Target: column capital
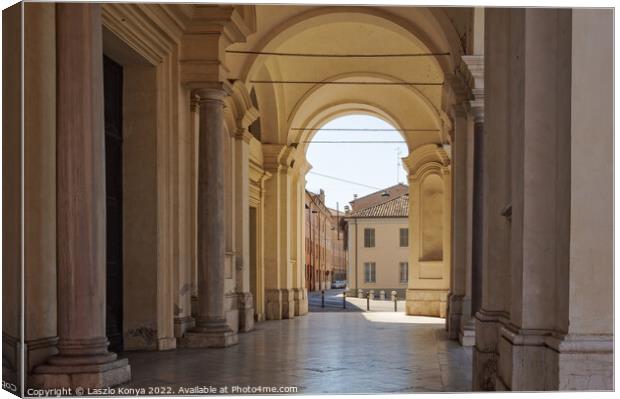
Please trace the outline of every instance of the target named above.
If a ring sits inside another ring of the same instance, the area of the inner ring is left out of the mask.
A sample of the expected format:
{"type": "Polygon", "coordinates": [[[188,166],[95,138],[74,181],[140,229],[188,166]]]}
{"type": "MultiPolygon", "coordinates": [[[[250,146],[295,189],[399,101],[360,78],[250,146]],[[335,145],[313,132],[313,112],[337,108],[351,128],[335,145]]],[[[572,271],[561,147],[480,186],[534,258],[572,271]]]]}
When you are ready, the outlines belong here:
{"type": "Polygon", "coordinates": [[[470,110],[474,118],[475,123],[482,123],[484,120],[484,98],[485,94],[484,89],[484,56],[480,55],[467,55],[462,57],[461,69],[467,78],[470,92],[471,90],[469,104],[470,110]]]}
{"type": "Polygon", "coordinates": [[[468,98],[468,90],[466,78],[457,70],[454,74],[446,76],[442,92],[442,102],[444,110],[450,111],[455,104],[460,104],[468,98]]]}
{"type": "Polygon", "coordinates": [[[200,103],[207,101],[212,101],[223,102],[224,99],[232,93],[231,85],[226,81],[221,82],[215,82],[197,83],[192,91],[192,98],[193,98],[200,103]]]}
{"type": "Polygon", "coordinates": [[[242,140],[244,143],[249,144],[253,137],[253,135],[246,129],[248,128],[239,128],[235,134],[234,136],[235,140],[242,140]]]}
{"type": "Polygon", "coordinates": [[[289,146],[282,144],[263,144],[263,164],[265,170],[273,173],[276,172],[281,172],[284,170],[288,172],[294,165],[296,149],[295,147],[289,146]]]}
{"type": "Polygon", "coordinates": [[[197,95],[193,93],[192,93],[190,97],[190,112],[195,113],[197,113],[199,110],[199,105],[200,97],[197,95]]]}
{"type": "Polygon", "coordinates": [[[409,153],[407,157],[403,158],[403,162],[408,172],[409,183],[423,175],[426,170],[430,168],[445,173],[445,167],[451,164],[449,157],[443,146],[438,144],[427,144],[417,148],[409,153]]]}

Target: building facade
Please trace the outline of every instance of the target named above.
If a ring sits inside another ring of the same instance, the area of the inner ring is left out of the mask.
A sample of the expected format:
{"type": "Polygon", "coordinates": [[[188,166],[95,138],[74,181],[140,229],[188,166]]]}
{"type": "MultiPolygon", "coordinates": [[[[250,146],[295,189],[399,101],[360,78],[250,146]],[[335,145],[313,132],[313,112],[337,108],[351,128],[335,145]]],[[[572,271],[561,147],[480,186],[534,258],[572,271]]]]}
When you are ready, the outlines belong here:
{"type": "Polygon", "coordinates": [[[398,197],[346,214],[345,219],[347,223],[349,256],[348,271],[349,276],[347,289],[350,295],[357,295],[360,288],[365,294],[372,289],[377,297],[380,291],[385,291],[388,299],[392,290],[396,290],[402,299],[408,286],[409,266],[409,226],[408,221],[409,199],[408,194],[402,194],[398,197]]]}
{"type": "Polygon", "coordinates": [[[344,243],[344,237],[339,213],[325,205],[325,194],[322,189],[318,194],[305,190],[305,210],[306,214],[305,227],[306,289],[310,291],[319,291],[331,288],[331,283],[336,280],[346,279],[346,251],[344,243]]]}
{"type": "Polygon", "coordinates": [[[24,3],[3,11],[3,369],[8,377],[24,368],[26,385],[101,387],[129,381],[132,365],[116,356],[118,350],[173,350],[179,347],[223,347],[236,344],[258,322],[303,316],[307,311],[304,186],[309,167],[304,154],[316,130],[335,117],[355,113],[378,116],[399,129],[408,147],[409,236],[407,313],[445,316],[449,335],[473,347],[473,389],[524,390],[611,389],[613,385],[613,181],[613,11],[608,9],[470,8],[91,3],[24,3]],[[308,57],[288,57],[284,54],[374,54],[378,57],[387,54],[415,54],[414,61],[308,57]]]}

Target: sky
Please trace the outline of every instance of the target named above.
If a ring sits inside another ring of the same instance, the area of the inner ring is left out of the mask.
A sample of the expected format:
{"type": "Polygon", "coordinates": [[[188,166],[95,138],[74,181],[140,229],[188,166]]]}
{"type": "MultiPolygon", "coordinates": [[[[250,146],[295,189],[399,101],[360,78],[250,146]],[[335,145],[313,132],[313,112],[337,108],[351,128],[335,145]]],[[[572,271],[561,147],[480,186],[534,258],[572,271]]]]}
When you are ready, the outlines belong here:
{"type": "MultiPolygon", "coordinates": [[[[408,152],[406,143],[395,143],[357,144],[351,143],[325,144],[319,142],[330,141],[405,141],[398,131],[361,132],[333,131],[320,130],[316,133],[308,147],[306,157],[312,168],[306,176],[306,189],[318,193],[320,189],[325,190],[327,206],[336,209],[338,203],[341,212],[356,193],[360,197],[401,182],[406,184],[407,180],[400,158],[407,156],[408,152]]],[[[349,115],[335,119],[324,125],[321,129],[394,129],[393,126],[378,118],[366,115],[349,115]]]]}

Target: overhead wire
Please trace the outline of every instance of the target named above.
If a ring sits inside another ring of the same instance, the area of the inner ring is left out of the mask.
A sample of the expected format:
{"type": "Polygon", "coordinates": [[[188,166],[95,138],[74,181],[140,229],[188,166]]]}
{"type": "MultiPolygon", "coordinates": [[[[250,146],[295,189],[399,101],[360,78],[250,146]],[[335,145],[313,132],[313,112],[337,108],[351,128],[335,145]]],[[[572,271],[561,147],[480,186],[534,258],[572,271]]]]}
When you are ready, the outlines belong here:
{"type": "Polygon", "coordinates": [[[397,82],[389,81],[391,82],[371,81],[300,81],[278,80],[251,80],[250,83],[257,84],[305,84],[307,85],[312,84],[335,85],[373,85],[380,86],[378,85],[389,86],[443,86],[443,82],[397,82]]]}
{"type": "Polygon", "coordinates": [[[376,190],[381,190],[381,188],[376,187],[361,183],[341,178],[333,176],[327,175],[312,171],[310,171],[307,173],[327,178],[354,185],[360,186],[376,190]]]}
{"type": "Polygon", "coordinates": [[[375,54],[347,54],[313,53],[278,52],[241,50],[226,50],[226,53],[235,54],[266,55],[272,56],[295,57],[327,58],[403,58],[437,56],[449,56],[451,52],[423,53],[397,53],[375,54]]]}

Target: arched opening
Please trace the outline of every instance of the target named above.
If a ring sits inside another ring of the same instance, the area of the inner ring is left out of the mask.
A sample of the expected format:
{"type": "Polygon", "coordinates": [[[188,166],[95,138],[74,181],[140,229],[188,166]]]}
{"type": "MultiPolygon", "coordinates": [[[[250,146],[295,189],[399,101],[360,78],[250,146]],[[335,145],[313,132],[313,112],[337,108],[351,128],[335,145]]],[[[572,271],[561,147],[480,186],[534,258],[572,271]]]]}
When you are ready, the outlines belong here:
{"type": "Polygon", "coordinates": [[[407,179],[401,158],[408,156],[408,149],[402,129],[393,125],[376,113],[359,110],[333,115],[319,127],[301,133],[299,143],[305,151],[305,156],[310,168],[305,177],[305,244],[306,288],[309,292],[310,310],[317,310],[314,292],[332,289],[345,289],[352,294],[359,289],[376,292],[376,298],[385,299],[394,290],[400,292],[402,298],[407,287],[409,246],[408,193],[407,179]]]}

